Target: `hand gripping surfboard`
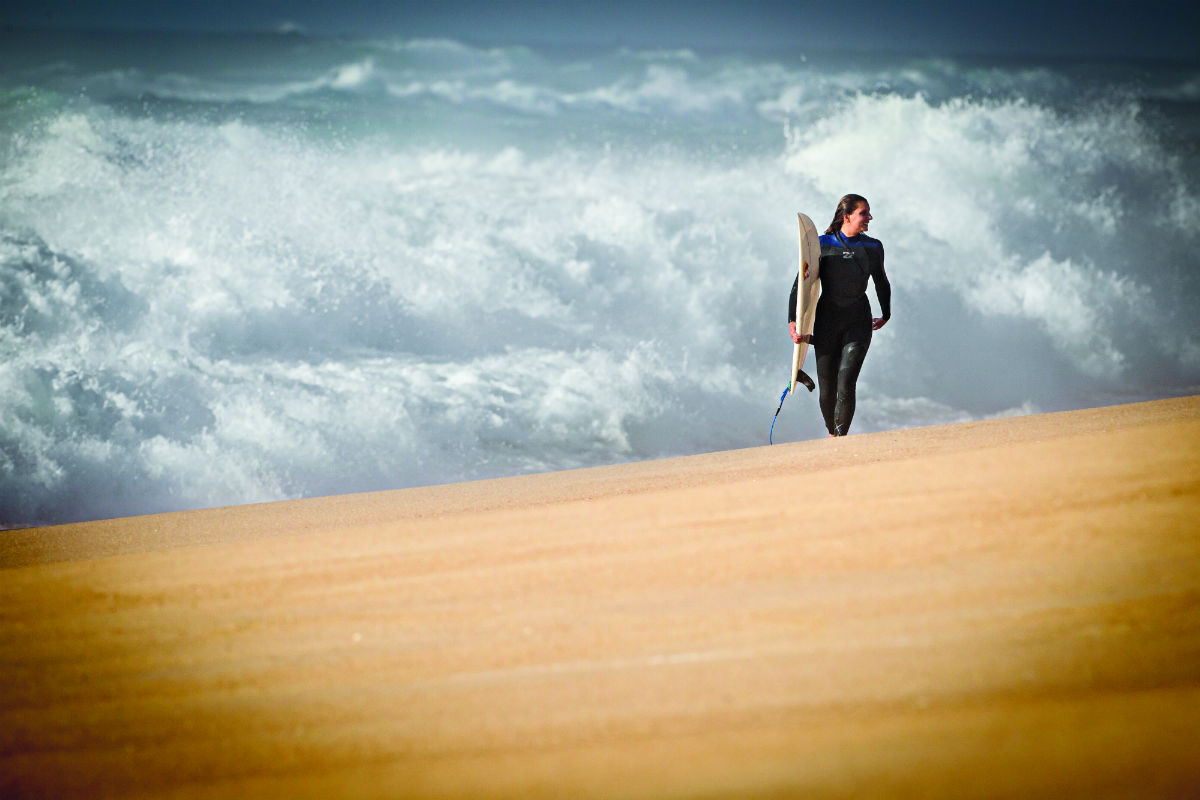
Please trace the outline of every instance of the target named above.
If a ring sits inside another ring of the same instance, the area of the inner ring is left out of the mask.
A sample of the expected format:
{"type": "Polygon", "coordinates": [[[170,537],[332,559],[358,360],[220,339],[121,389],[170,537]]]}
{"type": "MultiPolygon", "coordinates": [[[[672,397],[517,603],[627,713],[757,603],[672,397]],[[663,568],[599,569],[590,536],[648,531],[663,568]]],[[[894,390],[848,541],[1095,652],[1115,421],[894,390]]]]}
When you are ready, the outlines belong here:
{"type": "Polygon", "coordinates": [[[815,387],[814,381],[802,370],[809,347],[815,319],[816,307],[820,292],[819,268],[820,248],[819,235],[811,219],[805,213],[798,213],[799,229],[799,266],[795,315],[797,328],[802,341],[794,345],[791,373],[788,388],[792,391],[798,382],[811,392],[815,387]]]}

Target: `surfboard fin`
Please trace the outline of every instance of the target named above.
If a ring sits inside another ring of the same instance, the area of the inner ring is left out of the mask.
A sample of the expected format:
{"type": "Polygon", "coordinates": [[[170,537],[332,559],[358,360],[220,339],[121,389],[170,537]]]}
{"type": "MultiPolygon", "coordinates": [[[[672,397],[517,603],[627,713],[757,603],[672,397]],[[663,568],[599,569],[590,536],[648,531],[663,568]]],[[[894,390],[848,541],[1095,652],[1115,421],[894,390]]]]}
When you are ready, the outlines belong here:
{"type": "Polygon", "coordinates": [[[815,383],[802,369],[798,369],[796,377],[796,381],[804,386],[811,392],[815,390],[815,383]]]}

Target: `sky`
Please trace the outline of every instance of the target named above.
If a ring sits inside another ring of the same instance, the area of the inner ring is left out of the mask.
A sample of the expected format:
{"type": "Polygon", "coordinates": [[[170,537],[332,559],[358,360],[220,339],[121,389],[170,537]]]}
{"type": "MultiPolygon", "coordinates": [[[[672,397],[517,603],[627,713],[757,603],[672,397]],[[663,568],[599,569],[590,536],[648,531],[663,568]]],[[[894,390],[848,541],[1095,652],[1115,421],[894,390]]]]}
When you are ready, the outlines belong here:
{"type": "Polygon", "coordinates": [[[926,52],[930,55],[981,54],[1027,54],[1197,60],[1200,56],[1200,3],[1173,0],[1007,0],[998,3],[973,0],[855,0],[851,2],[810,2],[806,0],[699,0],[580,2],[569,0],[425,0],[418,2],[363,0],[183,0],[174,3],[159,0],[9,0],[0,12],[0,24],[11,27],[228,32],[298,30],[310,35],[386,35],[410,38],[443,37],[484,44],[553,44],[704,47],[800,47],[813,50],[926,52]]]}

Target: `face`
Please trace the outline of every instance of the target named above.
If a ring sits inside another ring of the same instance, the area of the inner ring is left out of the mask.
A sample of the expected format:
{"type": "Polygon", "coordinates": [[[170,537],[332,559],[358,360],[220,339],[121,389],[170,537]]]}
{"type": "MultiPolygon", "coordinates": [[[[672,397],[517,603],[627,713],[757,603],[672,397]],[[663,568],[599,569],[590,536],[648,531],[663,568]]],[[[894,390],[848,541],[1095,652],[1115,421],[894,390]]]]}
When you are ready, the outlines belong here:
{"type": "Polygon", "coordinates": [[[869,203],[859,203],[855,210],[844,217],[841,230],[844,235],[850,236],[854,236],[866,231],[872,218],[870,211],[869,203]]]}

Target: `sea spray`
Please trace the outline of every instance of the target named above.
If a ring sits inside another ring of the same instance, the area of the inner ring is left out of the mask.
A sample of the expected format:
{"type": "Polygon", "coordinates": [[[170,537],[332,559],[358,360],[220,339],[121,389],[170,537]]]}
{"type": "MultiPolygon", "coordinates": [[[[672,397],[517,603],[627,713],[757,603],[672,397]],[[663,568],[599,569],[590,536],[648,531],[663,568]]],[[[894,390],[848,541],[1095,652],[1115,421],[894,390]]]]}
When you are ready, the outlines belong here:
{"type": "MultiPolygon", "coordinates": [[[[1197,160],[1186,133],[1194,121],[1193,73],[1170,65],[1114,87],[1111,65],[983,63],[902,58],[844,61],[679,50],[547,52],[533,47],[479,48],[444,40],[173,39],[169,54],[148,33],[114,48],[7,51],[0,93],[0,523],[12,526],[481,478],[760,445],[789,360],[785,302],[795,268],[794,212],[804,210],[823,228],[839,195],[854,190],[870,197],[895,292],[893,321],[876,336],[862,376],[856,430],[868,431],[1194,392],[1200,376],[1200,338],[1187,320],[1200,292],[1192,264],[1197,160]]],[[[773,430],[776,442],[822,435],[812,397],[795,397],[773,430]]]]}

